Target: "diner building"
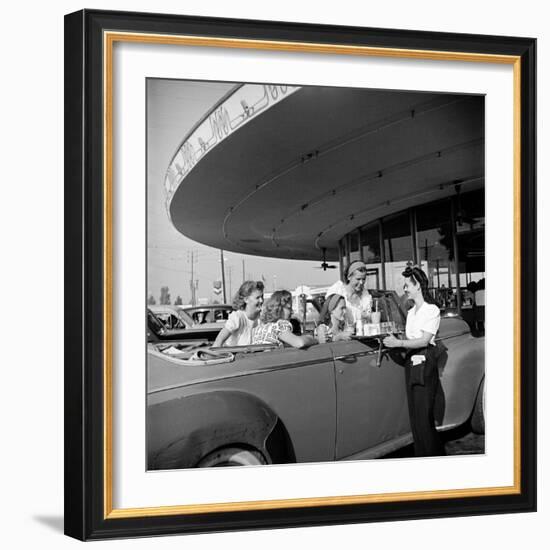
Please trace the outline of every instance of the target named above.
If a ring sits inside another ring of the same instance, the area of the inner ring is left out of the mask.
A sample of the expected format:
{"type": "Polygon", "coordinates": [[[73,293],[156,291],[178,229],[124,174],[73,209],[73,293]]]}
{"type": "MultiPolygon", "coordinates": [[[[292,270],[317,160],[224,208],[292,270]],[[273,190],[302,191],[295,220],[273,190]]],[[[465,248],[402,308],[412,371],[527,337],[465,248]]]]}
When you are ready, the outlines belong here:
{"type": "Polygon", "coordinates": [[[460,311],[473,306],[473,284],[485,285],[485,141],[484,96],[474,95],[306,86],[237,84],[197,122],[182,140],[169,165],[165,179],[167,212],[174,227],[187,237],[210,246],[239,253],[291,259],[339,261],[341,273],[349,262],[360,258],[369,266],[367,287],[395,290],[402,295],[402,272],[408,262],[420,264],[429,276],[430,288],[443,307],[460,311]]]}

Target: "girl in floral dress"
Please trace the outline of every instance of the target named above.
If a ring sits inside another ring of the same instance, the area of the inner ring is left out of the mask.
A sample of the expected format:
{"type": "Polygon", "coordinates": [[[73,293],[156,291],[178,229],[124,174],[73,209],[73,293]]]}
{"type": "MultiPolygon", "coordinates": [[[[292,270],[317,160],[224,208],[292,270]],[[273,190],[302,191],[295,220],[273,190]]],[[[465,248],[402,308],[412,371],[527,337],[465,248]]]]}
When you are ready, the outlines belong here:
{"type": "Polygon", "coordinates": [[[287,344],[296,348],[304,348],[316,343],[316,339],[309,335],[297,335],[292,333],[292,325],[289,320],[292,314],[292,295],[287,290],[275,291],[266,301],[261,316],[261,324],[253,331],[253,344],[287,344]]]}

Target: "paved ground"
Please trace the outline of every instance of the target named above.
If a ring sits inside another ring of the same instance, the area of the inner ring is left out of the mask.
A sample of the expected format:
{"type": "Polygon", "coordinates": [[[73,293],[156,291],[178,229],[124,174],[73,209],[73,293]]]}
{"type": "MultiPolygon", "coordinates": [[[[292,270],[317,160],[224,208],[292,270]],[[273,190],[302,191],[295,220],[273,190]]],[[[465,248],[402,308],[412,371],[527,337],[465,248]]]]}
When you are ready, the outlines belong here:
{"type": "MultiPolygon", "coordinates": [[[[468,425],[464,426],[441,434],[443,438],[447,455],[483,454],[485,451],[485,439],[484,435],[473,434],[468,425]]],[[[414,456],[413,447],[414,446],[410,445],[402,449],[383,458],[389,458],[410,457],[414,456]]]]}
{"type": "Polygon", "coordinates": [[[476,434],[468,430],[457,431],[456,429],[446,434],[444,439],[446,451],[448,455],[479,454],[483,454],[485,451],[485,436],[476,434]]]}

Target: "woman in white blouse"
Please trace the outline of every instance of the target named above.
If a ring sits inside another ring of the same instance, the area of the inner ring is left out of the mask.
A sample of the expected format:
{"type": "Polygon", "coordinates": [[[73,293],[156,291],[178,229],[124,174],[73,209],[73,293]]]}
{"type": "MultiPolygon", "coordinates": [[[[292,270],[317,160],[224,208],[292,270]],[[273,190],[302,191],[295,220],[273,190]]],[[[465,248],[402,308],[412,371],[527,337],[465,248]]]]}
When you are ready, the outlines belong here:
{"type": "Polygon", "coordinates": [[[403,348],[408,351],[405,376],[410,419],[416,456],[439,456],[445,454],[444,448],[435,427],[434,410],[435,398],[439,384],[438,361],[441,352],[434,342],[440,323],[440,311],[428,291],[428,278],[419,266],[405,268],[403,275],[405,279],[404,290],[408,298],[414,302],[413,307],[408,311],[405,332],[406,338],[400,339],[392,335],[384,338],[384,346],[391,348],[403,348]]]}
{"type": "Polygon", "coordinates": [[[367,265],[363,262],[358,260],[350,263],[344,273],[344,282],[338,281],[331,286],[326,293],[327,298],[334,294],[339,294],[345,298],[346,308],[346,325],[354,325],[357,320],[371,313],[372,305],[372,297],[365,287],[365,283],[367,274],[367,265]]]}

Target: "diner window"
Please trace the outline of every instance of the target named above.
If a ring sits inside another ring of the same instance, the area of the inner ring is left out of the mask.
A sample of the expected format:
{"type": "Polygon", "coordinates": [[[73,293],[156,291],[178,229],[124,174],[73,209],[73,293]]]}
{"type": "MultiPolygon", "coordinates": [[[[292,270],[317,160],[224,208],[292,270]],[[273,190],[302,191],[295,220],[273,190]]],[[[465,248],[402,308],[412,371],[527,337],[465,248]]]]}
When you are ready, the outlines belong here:
{"type": "Polygon", "coordinates": [[[369,289],[381,289],[382,274],[379,225],[377,223],[372,225],[361,228],[360,233],[360,241],[362,257],[362,261],[368,265],[367,273],[366,286],[369,289]]]}
{"type": "Polygon", "coordinates": [[[340,241],[340,245],[342,264],[346,267],[349,263],[349,252],[348,241],[347,237],[345,237],[340,241]]]}
{"type": "Polygon", "coordinates": [[[409,211],[383,219],[382,230],[384,246],[385,262],[385,269],[386,289],[391,290],[395,290],[399,295],[403,295],[403,287],[404,281],[401,274],[406,267],[408,262],[414,258],[411,232],[410,216],[409,211]]]}
{"type": "Polygon", "coordinates": [[[359,239],[359,231],[355,231],[349,234],[350,252],[350,263],[357,260],[360,260],[359,239]]]}
{"type": "Polygon", "coordinates": [[[456,275],[451,216],[451,203],[449,199],[429,204],[416,208],[416,217],[418,259],[421,266],[428,276],[430,292],[441,307],[456,307],[456,275]]]}
{"type": "Polygon", "coordinates": [[[475,297],[477,292],[485,289],[485,200],[484,189],[465,193],[459,193],[455,198],[455,210],[456,232],[458,251],[458,260],[463,308],[466,309],[478,301],[475,297]]]}
{"type": "Polygon", "coordinates": [[[379,264],[381,260],[379,228],[378,223],[369,227],[365,227],[360,230],[360,238],[362,250],[362,260],[367,264],[379,264]]]}

